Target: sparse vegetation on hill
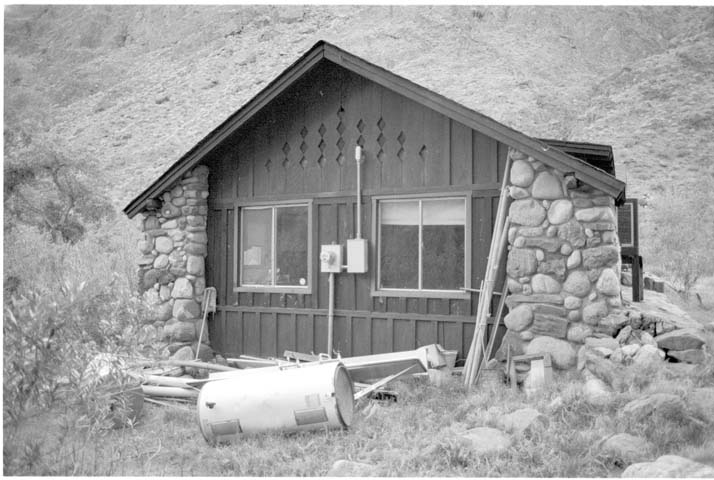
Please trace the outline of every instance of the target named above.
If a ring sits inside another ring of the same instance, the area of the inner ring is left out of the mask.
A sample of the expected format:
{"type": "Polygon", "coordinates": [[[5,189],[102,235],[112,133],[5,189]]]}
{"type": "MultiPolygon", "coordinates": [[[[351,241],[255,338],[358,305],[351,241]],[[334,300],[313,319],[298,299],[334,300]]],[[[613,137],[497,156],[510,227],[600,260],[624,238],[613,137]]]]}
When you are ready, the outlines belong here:
{"type": "MultiPolygon", "coordinates": [[[[107,419],[75,408],[83,400],[70,394],[81,381],[82,368],[97,352],[134,350],[140,321],[147,316],[133,296],[135,247],[140,232],[118,211],[195,144],[321,38],[532,136],[613,144],[618,176],[628,182],[628,194],[642,198],[641,233],[646,268],[685,286],[712,273],[712,190],[714,186],[714,7],[573,7],[189,6],[32,6],[5,7],[4,96],[4,404],[5,474],[166,474],[317,475],[326,473],[325,455],[357,455],[383,467],[386,475],[612,475],[619,468],[591,447],[605,430],[636,432],[643,425],[615,423],[611,415],[633,392],[619,392],[613,407],[587,408],[578,393],[559,391],[564,403],[553,407],[543,398],[538,407],[552,412],[552,431],[518,439],[517,448],[484,462],[451,438],[452,430],[493,420],[485,413],[472,414],[493,398],[473,398],[456,388],[444,394],[405,388],[406,405],[367,412],[350,434],[332,433],[291,444],[288,454],[308,456],[275,471],[268,455],[285,455],[284,437],[249,440],[246,454],[200,446],[197,458],[208,466],[184,461],[176,471],[158,464],[186,454],[124,432],[100,433],[95,428],[107,419]],[[58,407],[64,435],[33,441],[31,417],[41,408],[58,407]],[[431,412],[421,419],[426,436],[403,432],[417,410],[431,412]]],[[[195,424],[183,413],[154,413],[147,418],[182,449],[194,449],[195,424]]],[[[679,425],[664,424],[692,451],[703,434],[689,416],[679,425]]],[[[658,438],[660,430],[645,430],[657,453],[671,452],[658,438]]],[[[670,387],[684,393],[704,377],[693,375],[670,387]]],[[[518,401],[505,397],[504,404],[515,407],[518,401]]]]}

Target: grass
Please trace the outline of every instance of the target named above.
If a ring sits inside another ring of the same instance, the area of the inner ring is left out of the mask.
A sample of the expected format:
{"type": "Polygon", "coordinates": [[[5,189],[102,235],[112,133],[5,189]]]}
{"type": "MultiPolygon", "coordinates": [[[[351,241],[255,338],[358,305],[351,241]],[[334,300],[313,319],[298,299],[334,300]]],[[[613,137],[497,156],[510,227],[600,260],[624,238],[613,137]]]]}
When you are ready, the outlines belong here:
{"type": "MultiPolygon", "coordinates": [[[[661,413],[636,421],[623,417],[619,410],[629,401],[645,393],[677,392],[683,395],[699,384],[696,378],[672,376],[664,369],[647,380],[615,394],[608,406],[593,406],[582,396],[576,372],[558,375],[550,390],[530,399],[503,386],[467,392],[457,379],[439,389],[419,378],[395,383],[393,388],[399,393],[399,402],[392,404],[364,401],[360,403],[352,427],[347,430],[322,430],[289,434],[277,433],[246,435],[236,444],[210,447],[199,432],[195,407],[187,405],[167,407],[145,403],[143,416],[133,428],[94,432],[62,428],[62,420],[71,423],[72,411],[44,412],[5,438],[5,474],[59,475],[184,476],[324,476],[336,460],[345,459],[375,465],[382,476],[455,476],[604,477],[619,476],[626,464],[601,452],[598,445],[609,435],[623,432],[646,437],[654,445],[648,455],[653,460],[663,454],[686,454],[700,461],[714,465],[714,459],[705,447],[714,444],[714,429],[689,407],[661,413]],[[483,456],[474,453],[460,436],[466,430],[480,426],[497,427],[500,415],[527,406],[535,408],[546,416],[547,422],[513,438],[513,445],[505,452],[483,456]]],[[[648,374],[643,371],[631,371],[632,375],[648,374]]]]}

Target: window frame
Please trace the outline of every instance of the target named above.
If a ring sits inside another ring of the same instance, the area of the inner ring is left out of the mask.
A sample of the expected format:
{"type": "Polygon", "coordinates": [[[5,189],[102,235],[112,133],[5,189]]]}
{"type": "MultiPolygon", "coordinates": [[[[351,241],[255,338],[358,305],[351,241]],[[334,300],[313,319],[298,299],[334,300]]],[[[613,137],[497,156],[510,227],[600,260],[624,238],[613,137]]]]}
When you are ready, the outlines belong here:
{"type": "Polygon", "coordinates": [[[233,264],[234,286],[232,291],[236,292],[279,293],[306,294],[313,294],[313,270],[312,265],[313,257],[313,199],[295,199],[281,201],[243,201],[235,202],[234,239],[233,243],[235,254],[233,264]],[[273,233],[272,237],[271,254],[273,262],[277,261],[275,253],[276,246],[275,217],[275,209],[288,207],[307,207],[307,281],[305,286],[297,286],[275,285],[270,286],[262,285],[241,285],[242,279],[243,254],[242,250],[243,220],[243,210],[250,209],[272,208],[273,212],[271,218],[273,233]]]}
{"type": "MultiPolygon", "coordinates": [[[[381,195],[372,197],[372,228],[371,241],[374,254],[371,262],[373,274],[371,280],[371,297],[410,297],[431,298],[470,299],[471,295],[468,291],[460,290],[412,289],[390,288],[380,288],[381,264],[381,253],[379,207],[380,201],[420,201],[419,211],[422,211],[421,200],[440,200],[459,199],[464,201],[465,211],[464,234],[464,288],[471,289],[472,257],[472,191],[454,191],[452,192],[415,194],[399,195],[381,195]]],[[[419,275],[422,276],[422,225],[420,222],[419,235],[419,275]]]]}

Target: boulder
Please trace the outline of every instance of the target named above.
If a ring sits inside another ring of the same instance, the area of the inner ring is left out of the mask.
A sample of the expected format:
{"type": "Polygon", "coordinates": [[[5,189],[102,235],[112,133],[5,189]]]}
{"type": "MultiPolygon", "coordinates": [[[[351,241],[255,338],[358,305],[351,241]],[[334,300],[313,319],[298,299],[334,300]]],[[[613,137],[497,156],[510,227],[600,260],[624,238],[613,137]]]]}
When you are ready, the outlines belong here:
{"type": "Polygon", "coordinates": [[[174,245],[172,239],[166,236],[162,236],[155,239],[155,249],[160,253],[166,254],[170,253],[173,249],[174,245]]]}
{"type": "Polygon", "coordinates": [[[614,296],[620,294],[620,284],[619,279],[617,275],[613,269],[609,268],[604,268],[596,284],[597,290],[601,293],[608,296],[614,296]]]}
{"type": "Polygon", "coordinates": [[[580,223],[572,218],[558,227],[558,238],[571,244],[575,248],[579,248],[585,246],[586,240],[584,229],[580,223]]]}
{"type": "Polygon", "coordinates": [[[515,186],[511,186],[508,188],[509,194],[509,196],[515,200],[522,199],[530,197],[530,193],[527,189],[515,186]]]}
{"type": "Polygon", "coordinates": [[[189,255],[187,260],[186,267],[188,273],[193,275],[202,276],[204,273],[204,258],[201,256],[189,255]]]}
{"type": "Polygon", "coordinates": [[[601,319],[605,318],[607,316],[608,310],[607,304],[603,301],[597,301],[586,305],[583,309],[583,321],[588,324],[593,325],[598,325],[601,319]]]}
{"type": "Polygon", "coordinates": [[[547,199],[554,200],[564,197],[562,185],[560,179],[550,172],[544,171],[537,175],[533,183],[532,190],[532,196],[537,199],[547,199]]]}
{"type": "Polygon", "coordinates": [[[576,359],[576,352],[570,343],[565,340],[554,338],[547,336],[538,336],[531,341],[524,349],[526,354],[547,353],[551,355],[553,366],[559,369],[567,369],[575,365],[576,359]]]}
{"type": "Polygon", "coordinates": [[[537,270],[538,263],[534,251],[530,249],[513,248],[508,254],[507,265],[507,272],[510,277],[514,278],[518,278],[535,273],[537,270]]]}
{"type": "Polygon", "coordinates": [[[585,345],[591,348],[602,347],[612,350],[618,349],[620,345],[615,338],[609,337],[590,337],[585,339],[585,345]]]}
{"type": "Polygon", "coordinates": [[[510,179],[511,184],[520,187],[529,187],[533,181],[535,175],[532,167],[526,160],[515,160],[511,166],[510,179]]]}
{"type": "Polygon", "coordinates": [[[181,361],[194,360],[194,352],[190,346],[183,346],[174,353],[171,357],[171,359],[181,361]]]}
{"type": "Polygon", "coordinates": [[[581,261],[581,251],[579,250],[574,250],[568,257],[566,263],[567,268],[572,270],[573,269],[580,265],[581,261]]]}
{"type": "Polygon", "coordinates": [[[533,428],[537,425],[548,427],[548,420],[543,414],[532,408],[523,408],[502,416],[502,417],[497,420],[498,426],[507,432],[512,433],[521,434],[533,428]]]}
{"type": "Polygon", "coordinates": [[[365,477],[378,476],[379,472],[377,467],[370,464],[342,459],[335,461],[325,476],[330,477],[365,477]]]}
{"type": "Polygon", "coordinates": [[[547,217],[549,222],[553,225],[558,225],[566,222],[572,217],[573,211],[573,205],[571,201],[566,199],[560,199],[554,201],[548,209],[547,217]]]}
{"type": "Polygon", "coordinates": [[[559,255],[546,255],[544,260],[540,260],[537,268],[537,272],[543,274],[551,274],[559,281],[565,280],[566,266],[565,259],[559,255]]]}
{"type": "Polygon", "coordinates": [[[561,286],[559,282],[553,278],[547,275],[541,274],[537,274],[533,276],[531,282],[531,286],[534,293],[559,293],[561,289],[561,286]]]}
{"type": "Polygon", "coordinates": [[[566,292],[579,297],[583,297],[590,293],[591,287],[590,280],[585,272],[578,270],[570,273],[563,284],[563,290],[566,292]]]}
{"type": "Polygon", "coordinates": [[[678,350],[678,351],[694,349],[699,349],[706,341],[706,340],[701,331],[691,328],[686,328],[672,331],[655,337],[658,347],[668,350],[678,350]]]}
{"type": "Polygon", "coordinates": [[[172,298],[179,298],[186,299],[193,298],[194,294],[193,287],[190,281],[187,278],[183,277],[177,279],[174,284],[171,294],[172,298]]]}
{"type": "Polygon", "coordinates": [[[557,338],[566,338],[568,326],[568,320],[559,316],[535,313],[533,323],[530,328],[530,331],[536,335],[544,335],[557,338]]]}
{"type": "Polygon", "coordinates": [[[558,252],[562,243],[558,238],[554,237],[524,237],[524,246],[531,248],[537,248],[541,249],[550,253],[554,253],[558,252]]]}
{"type": "Polygon", "coordinates": [[[633,357],[633,363],[638,365],[657,364],[663,360],[665,356],[664,352],[650,345],[643,345],[637,352],[633,357]]]}
{"type": "Polygon", "coordinates": [[[148,317],[152,322],[156,321],[160,321],[164,322],[168,320],[172,317],[173,311],[173,305],[169,302],[164,302],[151,308],[152,316],[148,317]]]}
{"type": "Polygon", "coordinates": [[[704,362],[705,358],[704,353],[702,349],[692,349],[688,350],[681,350],[683,351],[669,350],[667,353],[668,356],[677,360],[681,362],[693,364],[700,364],[704,362]]]}
{"type": "Polygon", "coordinates": [[[512,443],[511,438],[506,434],[500,430],[488,427],[478,427],[466,431],[461,437],[469,446],[474,453],[478,455],[482,455],[498,453],[508,449],[512,443]]]}
{"type": "Polygon", "coordinates": [[[635,420],[640,420],[650,415],[655,412],[667,413],[676,410],[683,410],[685,407],[684,401],[677,395],[664,393],[655,393],[631,401],[624,406],[621,411],[622,414],[635,420]]]}
{"type": "Polygon", "coordinates": [[[530,305],[524,304],[516,307],[507,314],[504,320],[505,325],[508,329],[520,332],[529,326],[533,318],[533,313],[530,305]]]}
{"type": "Polygon", "coordinates": [[[176,322],[165,327],[162,335],[170,341],[179,342],[189,342],[195,339],[195,328],[192,322],[176,322]]]}
{"type": "Polygon", "coordinates": [[[714,477],[714,467],[690,460],[681,456],[671,455],[663,455],[653,462],[634,463],[625,469],[621,476],[623,478],[709,478],[714,477]]]}
{"type": "Polygon", "coordinates": [[[603,406],[608,405],[612,402],[613,396],[613,392],[607,384],[597,377],[592,376],[586,380],[583,386],[583,395],[586,401],[593,405],[603,406]]]}
{"type": "Polygon", "coordinates": [[[608,207],[593,207],[591,208],[581,209],[575,212],[575,218],[581,222],[614,222],[614,216],[613,209],[608,207]]]}
{"type": "Polygon", "coordinates": [[[174,301],[173,310],[172,315],[177,319],[181,321],[195,319],[200,317],[200,308],[199,304],[195,301],[191,299],[178,299],[174,301]]]}
{"type": "Polygon", "coordinates": [[[546,218],[546,211],[540,203],[532,198],[515,200],[511,204],[509,211],[510,218],[513,223],[528,226],[539,226],[546,218]]]}
{"type": "Polygon", "coordinates": [[[619,333],[617,334],[616,339],[620,345],[625,345],[630,337],[632,333],[632,328],[630,325],[626,325],[625,327],[621,329],[619,333]]]}
{"type": "Polygon", "coordinates": [[[579,298],[575,296],[569,296],[564,298],[564,307],[567,309],[575,309],[579,308],[582,304],[582,300],[579,298]]]}
{"type": "Polygon", "coordinates": [[[566,337],[568,341],[578,343],[583,343],[587,337],[589,337],[594,332],[590,326],[580,323],[576,323],[574,324],[570,324],[567,333],[566,337]]]}
{"type": "Polygon", "coordinates": [[[634,357],[637,353],[641,347],[639,344],[630,344],[622,347],[621,349],[624,355],[628,356],[629,357],[634,357]]]}
{"type": "Polygon", "coordinates": [[[620,433],[611,436],[603,441],[601,447],[602,452],[618,461],[628,464],[637,461],[648,459],[648,452],[653,449],[652,444],[644,438],[624,433],[620,433]]]}
{"type": "Polygon", "coordinates": [[[617,263],[620,257],[619,247],[612,245],[605,245],[586,249],[582,253],[582,261],[583,265],[586,269],[591,270],[612,265],[617,263]]]}

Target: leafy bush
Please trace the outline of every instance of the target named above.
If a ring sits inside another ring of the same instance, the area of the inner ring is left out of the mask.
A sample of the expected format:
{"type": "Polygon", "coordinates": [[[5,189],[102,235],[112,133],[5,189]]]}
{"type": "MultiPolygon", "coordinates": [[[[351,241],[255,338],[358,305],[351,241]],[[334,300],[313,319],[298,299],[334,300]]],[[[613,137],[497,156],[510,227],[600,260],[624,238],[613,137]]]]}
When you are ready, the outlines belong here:
{"type": "Polygon", "coordinates": [[[714,250],[711,244],[711,232],[714,232],[714,204],[705,195],[714,189],[714,177],[703,175],[701,179],[701,188],[690,190],[671,188],[653,202],[653,208],[648,210],[654,231],[646,234],[644,238],[645,262],[649,263],[665,277],[679,284],[684,294],[688,295],[697,280],[705,276],[714,274],[714,250]]]}
{"type": "Polygon", "coordinates": [[[123,359],[137,355],[140,328],[149,314],[135,295],[133,268],[129,252],[134,247],[129,228],[107,224],[74,244],[52,242],[50,235],[30,227],[20,226],[5,237],[5,281],[12,277],[13,291],[6,293],[4,302],[3,343],[3,376],[5,449],[5,473],[22,473],[26,462],[18,462],[18,458],[31,459],[44,447],[41,441],[15,438],[26,421],[39,413],[57,411],[70,430],[83,429],[90,433],[110,426],[113,418],[127,408],[116,394],[136,383],[127,375],[123,359]]]}

